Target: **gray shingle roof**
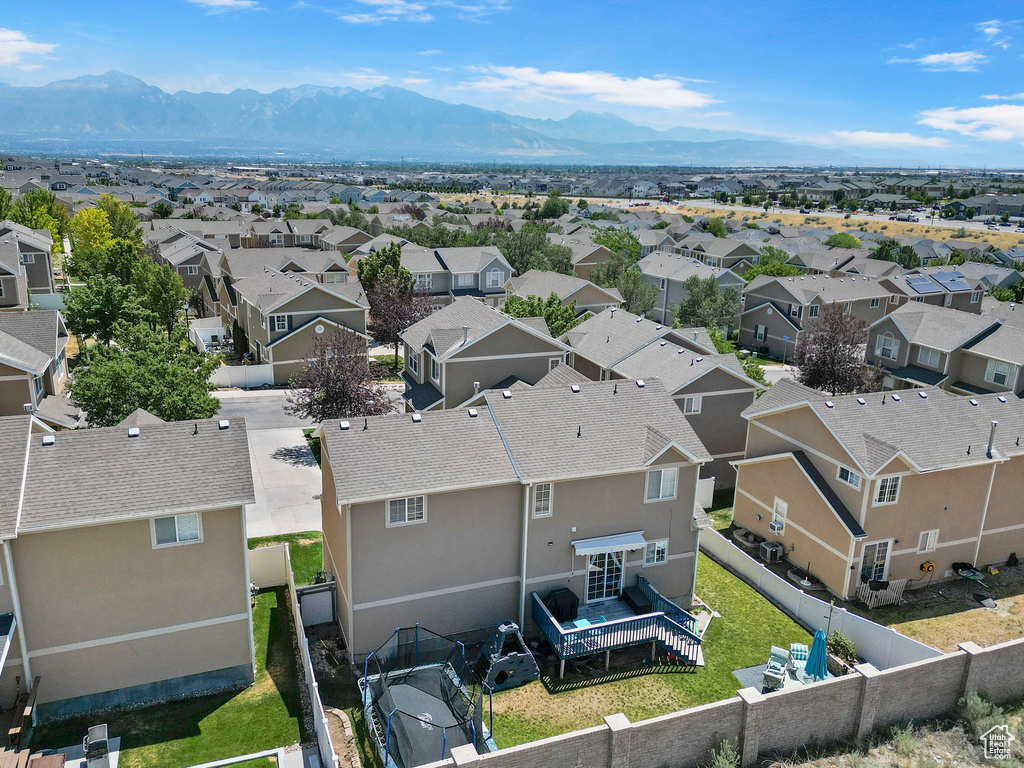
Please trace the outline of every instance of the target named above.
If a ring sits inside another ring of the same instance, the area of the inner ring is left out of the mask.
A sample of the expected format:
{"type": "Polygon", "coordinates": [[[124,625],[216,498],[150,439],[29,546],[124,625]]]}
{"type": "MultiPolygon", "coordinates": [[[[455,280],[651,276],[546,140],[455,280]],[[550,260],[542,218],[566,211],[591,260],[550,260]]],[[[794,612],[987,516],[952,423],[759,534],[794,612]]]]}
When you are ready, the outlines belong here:
{"type": "Polygon", "coordinates": [[[458,247],[437,249],[436,254],[452,273],[478,272],[496,259],[508,266],[507,262],[496,247],[458,247]]]}
{"type": "Polygon", "coordinates": [[[54,445],[44,446],[40,435],[32,435],[26,489],[19,531],[42,530],[97,522],[146,517],[161,513],[242,505],[255,501],[244,418],[231,419],[229,429],[218,429],[218,419],[176,422],[141,426],[139,437],[129,438],[127,427],[70,430],[54,434],[54,445]]]}
{"type": "Polygon", "coordinates": [[[404,343],[417,350],[422,349],[428,341],[432,342],[436,354],[442,355],[456,344],[463,346],[463,336],[466,335],[468,343],[510,321],[509,317],[489,307],[482,302],[470,297],[463,297],[422,319],[405,330],[401,335],[404,343]],[[468,331],[464,334],[463,327],[468,327],[468,331]]]}
{"type": "Polygon", "coordinates": [[[14,535],[18,507],[20,499],[32,419],[28,416],[0,416],[0,538],[8,538],[14,535]]]}
{"type": "MultiPolygon", "coordinates": [[[[663,339],[640,349],[614,365],[612,370],[628,379],[658,379],[664,384],[668,392],[672,393],[710,371],[720,368],[725,369],[753,387],[758,386],[747,378],[737,357],[733,354],[715,355],[703,355],[692,351],[675,343],[663,339]]],[[[742,382],[737,380],[737,385],[742,386],[742,382]]]]}
{"type": "Polygon", "coordinates": [[[1021,329],[1007,325],[1003,325],[990,334],[984,336],[979,340],[964,347],[980,355],[1019,365],[1024,365],[1024,334],[1021,329]]]}
{"type": "Polygon", "coordinates": [[[791,292],[806,305],[820,295],[823,302],[832,303],[874,298],[887,299],[891,293],[874,279],[866,276],[849,275],[842,277],[830,277],[826,275],[811,275],[795,277],[776,278],[761,274],[757,276],[744,290],[744,294],[756,293],[758,289],[768,283],[776,282],[791,292]]]}
{"type": "Polygon", "coordinates": [[[537,296],[546,300],[553,292],[563,301],[570,296],[588,285],[592,285],[599,290],[608,292],[610,297],[620,302],[621,297],[595,285],[584,279],[555,272],[531,269],[519,276],[511,279],[510,291],[520,296],[537,296]]]}
{"type": "Polygon", "coordinates": [[[949,308],[915,302],[910,302],[899,307],[872,325],[877,325],[887,319],[891,319],[910,343],[925,346],[947,352],[957,349],[987,331],[995,328],[1000,324],[997,319],[949,308]]]}
{"type": "Polygon", "coordinates": [[[62,330],[59,312],[55,310],[35,310],[27,312],[8,312],[0,313],[0,332],[14,337],[50,357],[54,357],[63,345],[58,343],[58,332],[62,330]]]}
{"type": "Polygon", "coordinates": [[[12,365],[17,368],[30,371],[37,374],[41,374],[49,364],[51,356],[44,353],[15,337],[0,330],[0,364],[12,365]]]}
{"type": "Polygon", "coordinates": [[[967,398],[938,389],[927,388],[896,393],[898,400],[889,392],[831,397],[784,378],[742,413],[750,418],[775,408],[807,403],[846,448],[866,473],[871,474],[881,469],[901,450],[924,471],[985,462],[991,420],[998,420],[994,450],[998,457],[1024,455],[1024,446],[1015,445],[1019,437],[1024,435],[1024,402],[1013,395],[986,395],[967,398]]]}
{"type": "Polygon", "coordinates": [[[670,327],[654,323],[621,309],[616,310],[606,309],[577,326],[566,334],[567,341],[577,354],[605,368],[609,368],[615,363],[655,340],[672,332],[670,327]]]}

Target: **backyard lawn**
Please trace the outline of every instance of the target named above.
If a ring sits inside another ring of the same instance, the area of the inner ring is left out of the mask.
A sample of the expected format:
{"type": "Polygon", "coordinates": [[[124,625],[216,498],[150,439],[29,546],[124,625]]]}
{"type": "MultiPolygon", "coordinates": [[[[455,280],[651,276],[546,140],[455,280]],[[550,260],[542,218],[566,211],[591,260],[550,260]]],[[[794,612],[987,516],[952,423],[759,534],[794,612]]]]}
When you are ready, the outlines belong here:
{"type": "MultiPolygon", "coordinates": [[[[121,709],[60,722],[36,729],[32,745],[33,749],[65,747],[80,743],[88,727],[99,722],[107,722],[111,737],[121,737],[120,768],[179,768],[295,744],[308,738],[303,731],[297,661],[294,651],[292,621],[286,598],[286,587],[261,591],[253,612],[257,670],[254,684],[246,689],[175,701],[135,710],[121,709]]],[[[275,763],[258,761],[252,764],[261,768],[275,763]]]]}
{"type": "Polygon", "coordinates": [[[683,672],[677,667],[637,668],[630,677],[628,672],[615,673],[616,652],[612,652],[613,667],[605,682],[595,683],[603,679],[600,673],[576,686],[571,683],[560,686],[556,675],[512,691],[494,695],[495,739],[501,748],[601,724],[605,715],[621,712],[634,721],[735,696],[741,685],[731,674],[734,670],[766,662],[771,644],[787,647],[792,642],[811,642],[809,634],[750,587],[708,557],[700,557],[698,567],[697,592],[701,599],[721,615],[713,620],[704,638],[705,667],[683,672]]]}
{"type": "Polygon", "coordinates": [[[706,512],[709,517],[712,521],[714,529],[721,532],[729,528],[732,523],[734,502],[734,492],[732,488],[724,491],[718,491],[714,493],[712,505],[706,512]]]}
{"type": "Polygon", "coordinates": [[[248,548],[253,549],[288,542],[293,574],[296,586],[302,586],[312,584],[315,575],[322,570],[322,534],[319,530],[306,532],[248,539],[248,548]]]}
{"type": "Polygon", "coordinates": [[[314,437],[311,434],[316,430],[313,428],[304,428],[302,431],[305,439],[319,467],[321,463],[321,453],[320,438],[314,437]]]}

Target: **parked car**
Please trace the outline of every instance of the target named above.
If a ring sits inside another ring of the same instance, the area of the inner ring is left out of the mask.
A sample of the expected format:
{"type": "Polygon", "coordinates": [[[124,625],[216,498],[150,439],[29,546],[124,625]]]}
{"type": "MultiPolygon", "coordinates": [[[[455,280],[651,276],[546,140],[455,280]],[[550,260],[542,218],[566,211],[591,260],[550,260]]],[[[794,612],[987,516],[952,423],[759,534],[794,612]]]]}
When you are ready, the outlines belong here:
{"type": "Polygon", "coordinates": [[[799,211],[800,214],[810,214],[810,210],[805,208],[801,208],[799,211]]]}

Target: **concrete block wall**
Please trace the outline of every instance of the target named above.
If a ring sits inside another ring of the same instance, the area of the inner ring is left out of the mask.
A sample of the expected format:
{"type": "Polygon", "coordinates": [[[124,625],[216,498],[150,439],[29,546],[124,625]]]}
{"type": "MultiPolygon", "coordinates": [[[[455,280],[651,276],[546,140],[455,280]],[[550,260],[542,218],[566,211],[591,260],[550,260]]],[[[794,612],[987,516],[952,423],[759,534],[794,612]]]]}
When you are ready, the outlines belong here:
{"type": "MultiPolygon", "coordinates": [[[[807,744],[823,745],[866,736],[873,731],[908,720],[934,717],[953,711],[959,699],[969,691],[979,691],[998,704],[1024,699],[1024,638],[985,648],[965,642],[958,651],[881,671],[869,664],[858,665],[855,673],[840,678],[764,695],[754,688],[742,689],[738,697],[633,723],[621,714],[607,716],[603,725],[478,756],[472,744],[455,748],[452,759],[431,764],[429,768],[535,768],[539,766],[565,766],[569,768],[690,768],[707,762],[711,749],[726,739],[739,746],[745,766],[754,764],[758,756],[790,753],[807,744]]],[[[502,737],[500,721],[496,723],[495,738],[500,745],[502,737]]]]}

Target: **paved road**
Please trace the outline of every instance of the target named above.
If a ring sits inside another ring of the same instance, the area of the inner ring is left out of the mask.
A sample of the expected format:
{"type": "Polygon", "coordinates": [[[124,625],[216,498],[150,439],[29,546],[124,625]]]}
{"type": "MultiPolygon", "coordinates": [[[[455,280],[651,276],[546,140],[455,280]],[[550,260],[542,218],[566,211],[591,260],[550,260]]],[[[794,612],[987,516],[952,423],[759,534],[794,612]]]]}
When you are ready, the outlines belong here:
{"type": "Polygon", "coordinates": [[[765,378],[770,384],[774,384],[784,378],[790,378],[796,380],[796,371],[795,367],[788,365],[771,365],[763,367],[765,378]]]}

